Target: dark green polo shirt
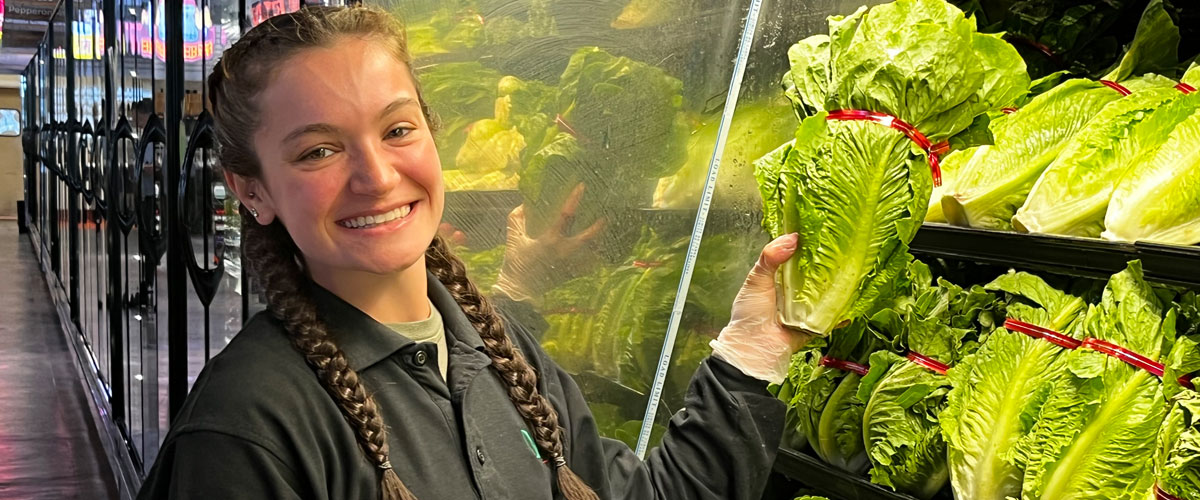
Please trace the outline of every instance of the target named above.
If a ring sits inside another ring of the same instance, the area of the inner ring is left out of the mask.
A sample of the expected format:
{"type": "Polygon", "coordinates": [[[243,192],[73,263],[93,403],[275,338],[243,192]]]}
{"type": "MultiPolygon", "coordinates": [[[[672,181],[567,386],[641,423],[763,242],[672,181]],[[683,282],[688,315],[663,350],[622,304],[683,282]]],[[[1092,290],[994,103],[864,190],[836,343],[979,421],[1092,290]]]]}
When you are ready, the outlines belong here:
{"type": "MultiPolygon", "coordinates": [[[[139,494],[139,498],[260,499],[378,499],[379,471],[366,460],[350,427],[300,355],[290,346],[280,322],[265,313],[256,315],[218,356],[206,365],[189,394],[139,494]]],[[[482,341],[448,291],[430,274],[429,297],[443,317],[449,349],[448,378],[444,383],[435,368],[436,345],[410,341],[328,292],[315,286],[321,316],[377,401],[389,430],[390,459],[402,481],[421,499],[557,499],[550,468],[535,456],[521,432],[527,429],[483,349],[482,341]]],[[[541,392],[548,396],[566,430],[566,454],[571,467],[605,499],[758,499],[766,482],[782,432],[785,406],[765,391],[766,383],[747,377],[727,363],[711,358],[699,366],[682,410],[673,417],[664,441],[642,461],[623,443],[600,437],[585,401],[572,379],[545,355],[527,329],[506,317],[506,329],[539,374],[541,392]]]]}

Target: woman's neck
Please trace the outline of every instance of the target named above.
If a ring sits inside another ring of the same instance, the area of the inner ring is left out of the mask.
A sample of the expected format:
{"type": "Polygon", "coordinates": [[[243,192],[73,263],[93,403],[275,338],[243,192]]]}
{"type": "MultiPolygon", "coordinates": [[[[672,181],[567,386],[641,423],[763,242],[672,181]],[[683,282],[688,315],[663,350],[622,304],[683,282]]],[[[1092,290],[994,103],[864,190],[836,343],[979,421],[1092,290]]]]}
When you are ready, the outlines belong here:
{"type": "Polygon", "coordinates": [[[428,319],[431,313],[428,297],[425,257],[421,256],[419,260],[407,268],[394,274],[384,275],[366,272],[341,269],[310,269],[312,280],[381,323],[404,323],[428,319]]]}

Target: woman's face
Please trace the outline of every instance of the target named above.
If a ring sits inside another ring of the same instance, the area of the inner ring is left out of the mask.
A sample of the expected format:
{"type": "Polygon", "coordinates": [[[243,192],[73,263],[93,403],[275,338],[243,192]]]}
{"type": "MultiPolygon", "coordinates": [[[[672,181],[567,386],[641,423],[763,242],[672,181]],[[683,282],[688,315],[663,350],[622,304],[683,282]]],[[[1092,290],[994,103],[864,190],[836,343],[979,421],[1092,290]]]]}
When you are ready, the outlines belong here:
{"type": "Polygon", "coordinates": [[[253,140],[262,168],[260,202],[251,204],[259,210],[258,222],[268,225],[275,216],[282,220],[302,254],[313,277],[333,272],[358,271],[388,275],[409,268],[421,258],[437,230],[444,204],[440,162],[429,126],[422,113],[415,84],[407,67],[377,41],[345,37],[329,48],[306,49],[280,64],[258,100],[262,120],[253,140]]]}

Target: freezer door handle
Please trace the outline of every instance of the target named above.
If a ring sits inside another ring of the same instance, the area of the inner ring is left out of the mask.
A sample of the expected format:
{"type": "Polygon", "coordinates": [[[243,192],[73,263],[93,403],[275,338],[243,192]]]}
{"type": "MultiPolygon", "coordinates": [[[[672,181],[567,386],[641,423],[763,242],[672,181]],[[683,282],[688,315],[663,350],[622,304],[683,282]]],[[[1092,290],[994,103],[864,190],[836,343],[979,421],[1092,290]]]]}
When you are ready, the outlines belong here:
{"type": "MultiPolygon", "coordinates": [[[[210,268],[201,265],[197,260],[192,241],[189,221],[196,215],[203,217],[201,235],[205,234],[203,227],[209,227],[213,214],[211,209],[213,198],[213,169],[206,157],[202,156],[203,161],[198,171],[193,171],[198,152],[212,149],[214,145],[213,121],[209,111],[205,110],[199,115],[196,127],[189,138],[182,166],[176,201],[175,237],[179,239],[185,251],[187,270],[196,292],[202,302],[206,307],[210,305],[216,294],[224,271],[225,261],[223,254],[223,245],[213,245],[212,249],[215,265],[210,268]],[[200,206],[211,208],[198,215],[190,213],[191,204],[187,203],[188,188],[193,175],[199,175],[199,186],[200,206]]],[[[218,229],[212,224],[214,233],[218,229]]]]}

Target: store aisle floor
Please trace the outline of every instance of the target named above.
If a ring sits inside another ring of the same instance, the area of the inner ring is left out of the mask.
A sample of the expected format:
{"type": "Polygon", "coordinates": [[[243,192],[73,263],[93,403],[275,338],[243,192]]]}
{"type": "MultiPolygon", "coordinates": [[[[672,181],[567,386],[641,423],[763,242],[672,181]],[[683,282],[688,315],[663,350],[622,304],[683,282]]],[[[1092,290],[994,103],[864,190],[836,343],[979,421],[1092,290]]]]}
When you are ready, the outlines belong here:
{"type": "Polygon", "coordinates": [[[103,499],[116,497],[110,469],[103,456],[79,376],[28,238],[18,234],[16,221],[0,220],[0,500],[65,499],[103,499]]]}

